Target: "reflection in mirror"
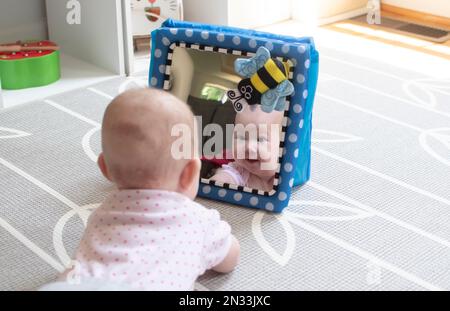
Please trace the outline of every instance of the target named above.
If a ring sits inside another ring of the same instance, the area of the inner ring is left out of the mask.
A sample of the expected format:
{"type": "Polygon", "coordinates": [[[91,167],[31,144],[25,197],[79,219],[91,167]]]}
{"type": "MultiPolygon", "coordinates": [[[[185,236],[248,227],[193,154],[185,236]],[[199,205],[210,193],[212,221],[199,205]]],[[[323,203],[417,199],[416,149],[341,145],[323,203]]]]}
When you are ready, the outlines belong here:
{"type": "Polygon", "coordinates": [[[241,112],[237,113],[231,102],[227,97],[227,91],[237,88],[238,84],[242,79],[234,70],[234,63],[237,58],[243,58],[243,56],[181,47],[174,47],[169,79],[170,83],[169,92],[188,103],[195,115],[202,118],[197,118],[202,150],[202,159],[201,180],[207,182],[214,180],[225,187],[252,192],[256,190],[261,194],[271,192],[278,182],[276,178],[279,164],[281,134],[284,115],[284,111],[263,112],[260,105],[245,106],[241,112]]]}

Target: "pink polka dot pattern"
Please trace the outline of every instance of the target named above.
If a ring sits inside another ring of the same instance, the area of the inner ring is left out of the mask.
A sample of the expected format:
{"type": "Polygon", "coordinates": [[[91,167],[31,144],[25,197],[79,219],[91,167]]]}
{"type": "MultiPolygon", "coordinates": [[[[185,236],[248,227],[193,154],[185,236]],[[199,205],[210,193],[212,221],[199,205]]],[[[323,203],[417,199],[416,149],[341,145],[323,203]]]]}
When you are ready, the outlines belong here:
{"type": "Polygon", "coordinates": [[[77,271],[80,277],[95,277],[107,281],[123,282],[137,289],[150,290],[191,290],[197,277],[221,262],[227,254],[231,244],[231,230],[228,224],[221,220],[218,211],[207,209],[178,193],[158,190],[121,190],[111,194],[99,208],[93,213],[76,254],[76,259],[79,264],[77,271]]]}

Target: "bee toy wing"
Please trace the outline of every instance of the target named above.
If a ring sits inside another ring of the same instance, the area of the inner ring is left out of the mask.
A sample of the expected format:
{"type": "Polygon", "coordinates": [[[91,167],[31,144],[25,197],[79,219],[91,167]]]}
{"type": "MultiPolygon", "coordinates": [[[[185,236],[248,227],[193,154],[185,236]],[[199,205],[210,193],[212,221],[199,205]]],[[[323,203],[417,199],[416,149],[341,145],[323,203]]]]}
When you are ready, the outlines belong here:
{"type": "Polygon", "coordinates": [[[289,80],[285,80],[279,84],[276,88],[269,90],[263,94],[261,100],[262,110],[266,112],[271,112],[272,110],[283,111],[285,108],[285,97],[291,95],[294,91],[294,86],[289,80]]]}
{"type": "Polygon", "coordinates": [[[264,47],[259,47],[256,53],[256,55],[249,59],[238,58],[235,62],[235,71],[241,76],[246,78],[250,78],[254,74],[265,64],[270,57],[270,52],[264,47]]]}

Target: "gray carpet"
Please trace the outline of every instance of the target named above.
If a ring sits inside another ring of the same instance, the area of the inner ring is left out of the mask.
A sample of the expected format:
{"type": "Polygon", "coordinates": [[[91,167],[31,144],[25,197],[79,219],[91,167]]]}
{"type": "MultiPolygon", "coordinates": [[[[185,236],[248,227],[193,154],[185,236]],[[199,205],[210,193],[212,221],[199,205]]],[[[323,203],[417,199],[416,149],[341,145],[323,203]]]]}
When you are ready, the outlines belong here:
{"type": "MultiPolygon", "coordinates": [[[[314,137],[312,157],[312,182],[294,191],[290,205],[281,216],[200,199],[201,203],[217,209],[231,225],[242,246],[242,259],[238,268],[228,276],[209,272],[198,280],[197,288],[201,290],[397,290],[450,289],[450,80],[434,80],[429,77],[364,58],[347,55],[334,50],[321,49],[321,75],[314,113],[314,137]]],[[[20,290],[33,289],[54,279],[58,272],[72,255],[83,230],[83,221],[112,188],[101,176],[94,161],[99,151],[99,125],[110,96],[116,95],[125,78],[117,78],[88,88],[74,91],[0,112],[0,290],[20,290]]]]}

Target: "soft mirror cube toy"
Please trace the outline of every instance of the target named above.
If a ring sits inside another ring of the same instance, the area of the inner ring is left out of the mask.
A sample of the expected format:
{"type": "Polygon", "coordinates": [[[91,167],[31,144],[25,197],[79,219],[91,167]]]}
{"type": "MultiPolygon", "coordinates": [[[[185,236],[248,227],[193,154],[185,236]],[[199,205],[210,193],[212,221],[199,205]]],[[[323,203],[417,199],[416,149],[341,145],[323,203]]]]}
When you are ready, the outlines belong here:
{"type": "Polygon", "coordinates": [[[292,189],[308,181],[310,174],[312,111],[318,75],[319,56],[311,37],[298,38],[236,28],[167,20],[160,28],[152,32],[152,47],[149,80],[150,86],[166,90],[188,103],[195,115],[201,117],[198,122],[201,136],[202,165],[199,192],[199,196],[274,212],[281,212],[288,204],[292,189]],[[253,138],[249,131],[241,135],[236,129],[242,126],[255,125],[257,129],[253,138]],[[276,131],[265,130],[274,125],[280,130],[276,131]],[[240,149],[243,157],[239,157],[240,149]]]}

